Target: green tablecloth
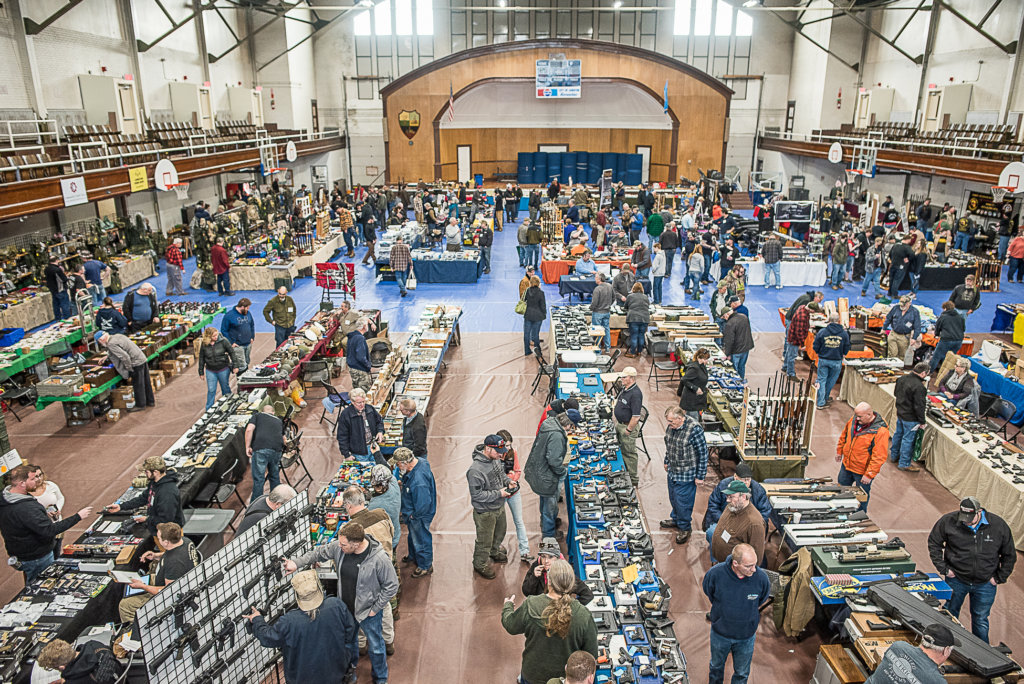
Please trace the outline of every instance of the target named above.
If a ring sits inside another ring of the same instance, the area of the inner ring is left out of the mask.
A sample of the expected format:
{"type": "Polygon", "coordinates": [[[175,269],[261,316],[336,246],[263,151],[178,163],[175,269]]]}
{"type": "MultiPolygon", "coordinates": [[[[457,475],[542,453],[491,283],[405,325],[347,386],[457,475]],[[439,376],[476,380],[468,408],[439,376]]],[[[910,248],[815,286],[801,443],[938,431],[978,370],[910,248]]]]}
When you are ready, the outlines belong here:
{"type": "MultiPolygon", "coordinates": [[[[123,380],[120,376],[116,376],[102,385],[76,396],[54,396],[38,397],[36,404],[36,410],[42,410],[47,406],[56,402],[76,402],[87,403],[98,396],[110,390],[123,380]]],[[[188,329],[186,333],[158,348],[156,352],[148,356],[148,360],[152,360],[168,349],[178,344],[192,334],[201,330],[212,323],[216,314],[204,314],[196,324],[188,329]]]]}
{"type": "MultiPolygon", "coordinates": [[[[0,370],[4,371],[11,376],[29,369],[38,364],[46,360],[47,356],[41,348],[19,357],[6,366],[0,366],[0,370]]],[[[69,345],[79,342],[82,338],[81,330],[76,330],[63,338],[69,345]]]]}

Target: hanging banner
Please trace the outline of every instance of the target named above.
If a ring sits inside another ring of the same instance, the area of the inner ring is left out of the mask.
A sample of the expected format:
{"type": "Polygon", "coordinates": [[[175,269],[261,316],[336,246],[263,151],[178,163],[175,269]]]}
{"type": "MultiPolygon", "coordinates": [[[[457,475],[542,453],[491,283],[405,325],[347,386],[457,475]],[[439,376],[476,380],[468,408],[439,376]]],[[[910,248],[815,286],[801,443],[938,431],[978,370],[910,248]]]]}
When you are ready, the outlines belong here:
{"type": "Polygon", "coordinates": [[[146,167],[142,166],[129,169],[130,188],[132,192],[136,192],[148,189],[148,177],[146,167]]]}
{"type": "Polygon", "coordinates": [[[88,201],[85,181],[83,176],[63,179],[60,182],[65,206],[73,206],[87,203],[88,201]]]}
{"type": "Polygon", "coordinates": [[[599,181],[599,208],[603,208],[612,205],[612,174],[611,170],[605,170],[602,175],[599,181]]]}
{"type": "Polygon", "coordinates": [[[968,213],[989,218],[999,218],[1005,213],[1012,216],[1013,210],[1013,201],[1012,197],[1001,202],[996,203],[991,193],[972,192],[968,195],[967,209],[968,213]]]}

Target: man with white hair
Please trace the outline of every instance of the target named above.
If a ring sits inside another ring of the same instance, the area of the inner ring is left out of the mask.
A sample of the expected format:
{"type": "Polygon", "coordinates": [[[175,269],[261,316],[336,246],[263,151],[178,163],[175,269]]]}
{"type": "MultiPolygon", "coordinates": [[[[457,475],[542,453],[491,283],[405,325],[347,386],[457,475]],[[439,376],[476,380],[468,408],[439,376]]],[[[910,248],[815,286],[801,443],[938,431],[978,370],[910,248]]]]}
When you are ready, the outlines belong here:
{"type": "Polygon", "coordinates": [[[136,290],[130,291],[126,294],[122,304],[122,312],[128,322],[128,332],[135,332],[144,328],[152,322],[159,322],[159,311],[157,297],[153,285],[147,282],[140,285],[136,290]]]}
{"type": "MultiPolygon", "coordinates": [[[[351,458],[358,460],[371,462],[377,459],[380,449],[378,445],[383,439],[384,423],[378,411],[367,402],[366,393],[357,387],[349,392],[350,403],[339,415],[336,427],[339,449],[343,458],[347,460],[351,458]]],[[[382,456],[379,462],[383,462],[382,456]]]]}
{"type": "Polygon", "coordinates": [[[131,379],[132,383],[135,403],[134,407],[127,409],[128,412],[136,412],[155,405],[155,401],[146,356],[136,344],[124,335],[112,335],[103,331],[96,331],[94,338],[98,345],[107,349],[108,357],[116,371],[126,380],[131,379]]]}
{"type": "Polygon", "coordinates": [[[234,536],[238,537],[245,531],[254,526],[260,521],[266,518],[275,510],[295,497],[298,493],[288,484],[279,484],[267,494],[257,498],[248,505],[243,514],[243,519],[239,524],[234,536]]]}
{"type": "Polygon", "coordinates": [[[176,237],[171,241],[166,250],[165,257],[167,272],[167,285],[166,292],[167,296],[184,295],[186,294],[183,289],[183,274],[184,270],[183,261],[183,257],[181,249],[183,242],[182,238],[176,237]]]}
{"type": "Polygon", "coordinates": [[[369,324],[368,318],[360,317],[356,323],[356,328],[348,334],[346,349],[346,359],[353,387],[368,391],[372,386],[373,381],[371,374],[372,367],[369,355],[369,349],[365,337],[369,324]]]}
{"type": "Polygon", "coordinates": [[[264,316],[266,321],[275,327],[275,348],[279,347],[295,330],[296,308],[294,301],[289,295],[287,287],[281,286],[277,291],[277,295],[269,300],[263,311],[264,316]]]}

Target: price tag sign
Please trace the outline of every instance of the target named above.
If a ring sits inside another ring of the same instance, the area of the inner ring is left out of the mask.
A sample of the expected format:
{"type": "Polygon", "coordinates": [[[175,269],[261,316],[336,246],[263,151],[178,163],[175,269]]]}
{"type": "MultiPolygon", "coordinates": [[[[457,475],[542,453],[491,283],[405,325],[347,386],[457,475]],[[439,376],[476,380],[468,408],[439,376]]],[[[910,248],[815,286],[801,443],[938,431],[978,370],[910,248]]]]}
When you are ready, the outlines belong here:
{"type": "Polygon", "coordinates": [[[22,459],[17,449],[13,449],[8,452],[0,456],[0,475],[5,474],[14,468],[22,464],[22,459]]]}
{"type": "Polygon", "coordinates": [[[128,169],[129,175],[131,192],[135,192],[148,189],[148,177],[146,167],[142,166],[128,169]]]}
{"type": "Polygon", "coordinates": [[[61,188],[65,206],[73,206],[83,204],[88,202],[85,180],[82,176],[70,178],[61,179],[61,188]]]}

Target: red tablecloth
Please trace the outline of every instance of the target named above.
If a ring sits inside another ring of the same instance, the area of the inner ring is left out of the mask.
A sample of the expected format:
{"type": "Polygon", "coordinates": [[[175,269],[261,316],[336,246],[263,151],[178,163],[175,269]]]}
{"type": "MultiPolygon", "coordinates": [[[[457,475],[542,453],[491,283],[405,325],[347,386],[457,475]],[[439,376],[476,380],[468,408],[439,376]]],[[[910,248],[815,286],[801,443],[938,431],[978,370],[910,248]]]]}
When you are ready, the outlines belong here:
{"type": "MultiPolygon", "coordinates": [[[[570,269],[575,266],[576,260],[545,260],[541,262],[541,275],[543,282],[550,284],[557,284],[562,276],[570,274],[570,269]]],[[[612,267],[621,269],[626,264],[630,263],[628,259],[624,260],[612,260],[596,259],[594,263],[601,264],[610,264],[612,267]]]]}

